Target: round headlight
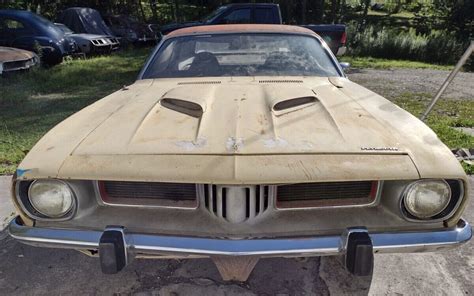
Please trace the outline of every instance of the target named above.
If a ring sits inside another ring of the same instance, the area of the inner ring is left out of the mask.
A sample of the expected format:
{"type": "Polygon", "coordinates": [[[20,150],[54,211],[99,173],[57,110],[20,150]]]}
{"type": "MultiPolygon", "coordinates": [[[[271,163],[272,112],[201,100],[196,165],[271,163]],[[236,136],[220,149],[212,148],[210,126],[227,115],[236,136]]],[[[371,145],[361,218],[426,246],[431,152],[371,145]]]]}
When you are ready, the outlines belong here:
{"type": "Polygon", "coordinates": [[[43,215],[53,218],[61,217],[67,214],[74,206],[74,199],[72,191],[66,183],[56,180],[37,180],[32,183],[28,192],[29,201],[34,209],[43,215]]]}
{"type": "Polygon", "coordinates": [[[408,213],[419,219],[428,219],[441,213],[449,204],[451,197],[451,190],[448,184],[443,180],[422,180],[410,184],[407,189],[403,200],[404,206],[408,213]]]}

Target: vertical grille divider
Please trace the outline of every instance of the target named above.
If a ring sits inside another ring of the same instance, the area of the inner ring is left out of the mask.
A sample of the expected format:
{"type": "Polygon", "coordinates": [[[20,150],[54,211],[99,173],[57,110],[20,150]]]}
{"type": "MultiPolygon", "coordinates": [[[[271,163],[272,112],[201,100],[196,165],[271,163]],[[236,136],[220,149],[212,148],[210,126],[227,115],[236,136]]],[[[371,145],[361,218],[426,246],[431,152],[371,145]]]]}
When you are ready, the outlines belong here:
{"type": "Polygon", "coordinates": [[[217,190],[217,199],[216,197],[217,203],[217,216],[219,217],[223,217],[222,200],[224,195],[223,193],[226,189],[225,187],[221,187],[220,190],[217,190]]]}
{"type": "Polygon", "coordinates": [[[256,196],[255,187],[251,187],[249,188],[249,192],[250,200],[249,198],[250,212],[250,217],[248,218],[254,218],[258,213],[257,214],[256,203],[256,196]]]}
{"type": "Polygon", "coordinates": [[[204,196],[204,200],[203,203],[205,207],[212,216],[219,218],[231,223],[239,223],[253,220],[267,211],[271,202],[269,194],[270,188],[272,186],[258,185],[245,185],[241,186],[235,185],[217,185],[205,184],[201,192],[204,196]]]}

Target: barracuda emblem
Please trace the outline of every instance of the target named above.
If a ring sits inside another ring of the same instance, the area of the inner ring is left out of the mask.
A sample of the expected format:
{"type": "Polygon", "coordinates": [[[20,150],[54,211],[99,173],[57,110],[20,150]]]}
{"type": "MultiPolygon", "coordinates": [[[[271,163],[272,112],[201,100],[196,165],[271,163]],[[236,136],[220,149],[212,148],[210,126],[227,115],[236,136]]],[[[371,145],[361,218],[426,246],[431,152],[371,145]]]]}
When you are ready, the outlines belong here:
{"type": "Polygon", "coordinates": [[[361,150],[364,151],[399,151],[399,148],[395,147],[361,147],[361,150]]]}

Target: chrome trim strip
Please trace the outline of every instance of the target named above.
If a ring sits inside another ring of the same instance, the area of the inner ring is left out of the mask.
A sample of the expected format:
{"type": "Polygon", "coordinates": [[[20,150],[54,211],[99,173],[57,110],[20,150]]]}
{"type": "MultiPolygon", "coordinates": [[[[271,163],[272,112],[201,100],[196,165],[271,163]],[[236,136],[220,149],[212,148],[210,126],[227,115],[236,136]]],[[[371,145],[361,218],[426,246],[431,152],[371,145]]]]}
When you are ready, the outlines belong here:
{"type": "MultiPolygon", "coordinates": [[[[344,232],[341,235],[310,237],[263,239],[244,239],[238,240],[171,236],[130,233],[124,230],[128,251],[151,254],[156,253],[160,254],[170,253],[178,257],[190,255],[198,255],[213,256],[217,255],[232,256],[262,256],[266,257],[281,256],[315,256],[343,254],[345,245],[344,232]]],[[[472,237],[472,228],[465,220],[460,220],[455,228],[431,231],[369,233],[373,243],[374,253],[385,252],[418,252],[451,248],[466,242],[472,237]]],[[[12,237],[24,243],[36,246],[79,249],[97,249],[103,231],[72,230],[31,227],[20,224],[20,219],[16,218],[9,224],[9,232],[12,237]]]]}

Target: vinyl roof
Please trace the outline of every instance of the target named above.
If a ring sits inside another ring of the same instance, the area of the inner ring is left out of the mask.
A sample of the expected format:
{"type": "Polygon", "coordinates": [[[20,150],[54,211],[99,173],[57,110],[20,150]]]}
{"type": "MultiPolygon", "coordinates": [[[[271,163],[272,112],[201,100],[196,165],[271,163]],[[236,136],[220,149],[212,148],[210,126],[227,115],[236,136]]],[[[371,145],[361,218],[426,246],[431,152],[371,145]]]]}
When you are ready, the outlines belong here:
{"type": "Polygon", "coordinates": [[[235,24],[231,25],[220,25],[198,26],[191,27],[179,29],[172,32],[167,35],[167,37],[171,37],[184,35],[188,35],[208,33],[242,33],[251,32],[274,33],[287,33],[306,34],[310,34],[315,35],[315,33],[309,29],[297,26],[283,25],[259,24],[235,24]]]}

